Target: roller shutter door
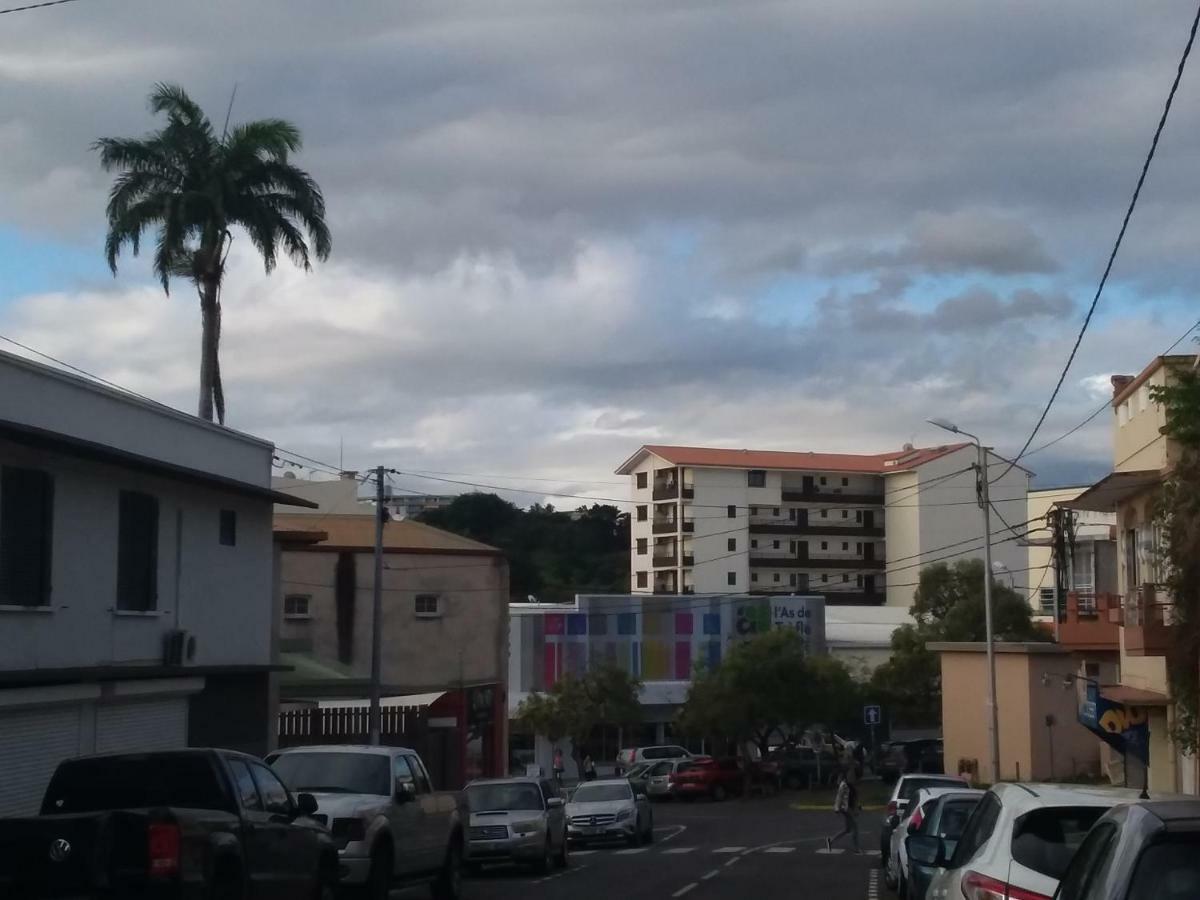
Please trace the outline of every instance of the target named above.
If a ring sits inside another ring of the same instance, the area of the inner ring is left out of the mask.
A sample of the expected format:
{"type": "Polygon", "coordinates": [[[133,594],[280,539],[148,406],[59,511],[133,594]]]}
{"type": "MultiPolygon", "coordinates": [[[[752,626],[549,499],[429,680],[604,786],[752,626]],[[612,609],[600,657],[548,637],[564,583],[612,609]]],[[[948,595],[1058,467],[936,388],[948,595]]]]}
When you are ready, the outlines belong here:
{"type": "Polygon", "coordinates": [[[0,712],[0,816],[30,816],[38,813],[45,789],[54,770],[61,760],[80,755],[81,705],[73,704],[66,706],[6,712],[0,712]]]}
{"type": "Polygon", "coordinates": [[[140,752],[175,749],[187,746],[188,701],[186,697],[173,697],[98,706],[96,724],[96,753],[140,752]]]}

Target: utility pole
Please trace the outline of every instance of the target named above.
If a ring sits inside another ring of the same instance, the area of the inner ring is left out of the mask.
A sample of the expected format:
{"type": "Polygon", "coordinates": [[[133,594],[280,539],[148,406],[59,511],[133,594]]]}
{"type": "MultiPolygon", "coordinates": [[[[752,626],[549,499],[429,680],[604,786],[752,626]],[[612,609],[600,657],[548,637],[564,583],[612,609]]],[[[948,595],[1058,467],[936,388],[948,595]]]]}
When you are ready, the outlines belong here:
{"type": "Polygon", "coordinates": [[[997,784],[1000,780],[1000,761],[995,659],[994,652],[992,599],[992,565],[987,448],[977,441],[979,455],[978,472],[979,476],[978,487],[979,501],[983,516],[984,554],[984,585],[985,633],[988,676],[989,734],[991,757],[991,784],[997,784]]]}
{"type": "Polygon", "coordinates": [[[382,619],[383,538],[386,513],[384,487],[385,468],[379,465],[375,470],[376,486],[376,520],[374,562],[371,669],[369,689],[369,744],[376,746],[381,745],[381,675],[382,619]]]}

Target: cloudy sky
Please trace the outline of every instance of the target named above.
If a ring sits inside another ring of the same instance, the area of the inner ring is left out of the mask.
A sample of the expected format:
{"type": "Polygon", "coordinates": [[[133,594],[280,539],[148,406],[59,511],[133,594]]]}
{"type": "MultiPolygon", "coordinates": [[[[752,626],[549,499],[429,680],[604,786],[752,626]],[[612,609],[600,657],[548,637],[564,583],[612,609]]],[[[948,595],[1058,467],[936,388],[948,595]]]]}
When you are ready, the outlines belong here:
{"type": "MultiPolygon", "coordinates": [[[[245,238],[235,241],[225,292],[223,360],[229,424],[310,456],[359,468],[382,463],[407,471],[471,473],[470,480],[600,496],[622,495],[612,470],[642,442],[873,452],[941,440],[924,419],[950,417],[1006,452],[1020,447],[1050,391],[1090,300],[1160,112],[1195,7],[1191,1],[962,3],[955,0],[808,2],[603,0],[211,1],[200,5],[146,0],[83,0],[0,19],[0,333],[189,412],[195,405],[200,313],[187,284],[165,297],[142,260],[123,257],[115,280],[102,261],[106,177],[88,146],[99,135],[139,135],[155,126],[144,99],[154,81],[179,82],[220,122],[236,82],[233,120],[285,116],[305,133],[299,161],[324,186],[335,243],[332,258],[308,275],[283,266],[268,278],[245,238]]],[[[1039,444],[1078,423],[1105,398],[1108,374],[1137,371],[1200,316],[1193,292],[1200,270],[1200,71],[1186,77],[1111,283],[1039,444]]],[[[1111,456],[1106,414],[1029,462],[1043,484],[1084,481],[1105,471],[1111,456]]],[[[398,484],[438,490],[438,483],[406,476],[398,484]]]]}

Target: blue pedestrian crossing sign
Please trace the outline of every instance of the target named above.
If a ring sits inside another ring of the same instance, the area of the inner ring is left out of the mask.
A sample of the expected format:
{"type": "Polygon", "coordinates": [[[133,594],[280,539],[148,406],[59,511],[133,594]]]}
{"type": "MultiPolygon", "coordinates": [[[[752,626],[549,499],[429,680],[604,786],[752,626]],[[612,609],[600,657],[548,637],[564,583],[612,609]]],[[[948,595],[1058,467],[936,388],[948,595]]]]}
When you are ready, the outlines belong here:
{"type": "Polygon", "coordinates": [[[881,721],[881,707],[878,705],[865,705],[863,708],[863,718],[864,724],[871,726],[879,725],[881,721]]]}

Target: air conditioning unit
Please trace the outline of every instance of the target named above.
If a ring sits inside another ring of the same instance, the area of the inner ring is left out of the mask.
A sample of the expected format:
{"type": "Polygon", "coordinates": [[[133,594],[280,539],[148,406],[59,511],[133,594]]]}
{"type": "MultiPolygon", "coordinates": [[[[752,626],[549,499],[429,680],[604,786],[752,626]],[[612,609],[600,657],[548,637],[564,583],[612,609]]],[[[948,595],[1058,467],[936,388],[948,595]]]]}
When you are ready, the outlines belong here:
{"type": "Polygon", "coordinates": [[[195,654],[195,636],[190,636],[186,630],[178,629],[172,629],[165,633],[163,639],[163,664],[167,666],[181,666],[193,659],[195,654]]]}

